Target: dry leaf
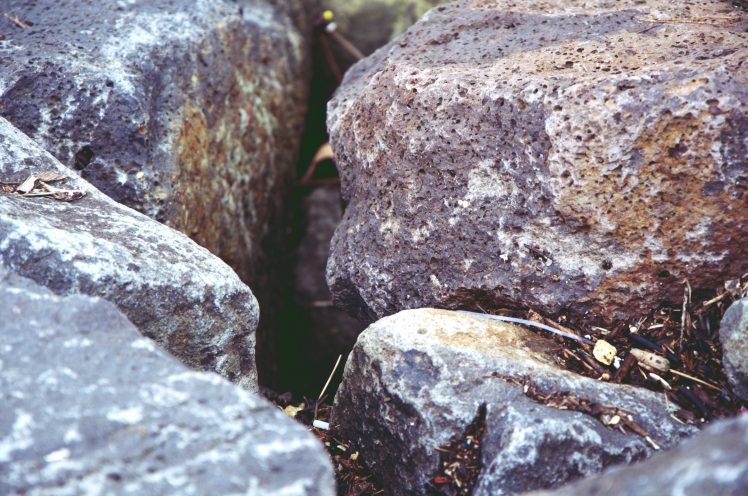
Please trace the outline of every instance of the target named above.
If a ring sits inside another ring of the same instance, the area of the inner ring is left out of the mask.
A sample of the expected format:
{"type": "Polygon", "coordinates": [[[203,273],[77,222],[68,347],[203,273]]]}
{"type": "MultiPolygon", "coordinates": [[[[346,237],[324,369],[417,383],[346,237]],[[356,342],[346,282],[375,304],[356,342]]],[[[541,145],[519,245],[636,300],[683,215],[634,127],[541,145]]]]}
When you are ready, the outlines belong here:
{"type": "Polygon", "coordinates": [[[293,405],[289,405],[285,407],[283,411],[291,418],[295,418],[299,411],[303,410],[304,405],[303,404],[299,407],[297,407],[293,405]]]}
{"type": "Polygon", "coordinates": [[[593,349],[593,355],[597,361],[609,366],[612,364],[617,352],[616,348],[612,345],[606,341],[601,339],[596,342],[593,349]]]}
{"type": "Polygon", "coordinates": [[[44,171],[36,175],[38,179],[43,182],[54,182],[63,180],[67,178],[67,176],[58,173],[53,171],[44,171]]]}

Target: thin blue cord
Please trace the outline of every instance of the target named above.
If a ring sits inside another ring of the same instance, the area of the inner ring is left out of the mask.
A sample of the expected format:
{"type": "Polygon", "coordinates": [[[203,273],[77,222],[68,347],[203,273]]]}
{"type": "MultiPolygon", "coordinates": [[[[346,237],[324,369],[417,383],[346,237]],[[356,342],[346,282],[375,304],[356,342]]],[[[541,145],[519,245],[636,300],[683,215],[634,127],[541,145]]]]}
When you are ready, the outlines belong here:
{"type": "Polygon", "coordinates": [[[557,329],[544,324],[523,319],[511,317],[492,315],[483,313],[467,311],[457,311],[461,313],[487,319],[506,322],[522,324],[542,329],[564,337],[592,345],[596,344],[592,340],[557,329]]]}

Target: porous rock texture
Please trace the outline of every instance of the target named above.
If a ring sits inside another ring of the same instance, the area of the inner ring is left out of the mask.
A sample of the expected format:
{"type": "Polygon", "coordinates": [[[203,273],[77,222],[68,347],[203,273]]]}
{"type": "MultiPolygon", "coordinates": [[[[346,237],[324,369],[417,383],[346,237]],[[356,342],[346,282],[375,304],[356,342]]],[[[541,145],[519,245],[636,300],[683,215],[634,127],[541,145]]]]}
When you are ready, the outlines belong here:
{"type": "Polygon", "coordinates": [[[251,291],[225,263],[184,235],[110,199],[62,164],[4,119],[0,118],[0,180],[20,182],[34,172],[52,171],[69,175],[68,182],[59,187],[81,189],[88,193],[82,199],[69,203],[39,197],[27,198],[0,192],[0,266],[33,280],[60,295],[78,293],[99,296],[115,304],[143,334],[155,340],[189,366],[205,370],[213,370],[249,389],[257,389],[257,373],[255,365],[255,332],[259,317],[259,307],[251,291]]]}
{"type": "Polygon", "coordinates": [[[0,311],[4,317],[0,325],[0,399],[0,493],[6,495],[61,495],[65,494],[190,495],[219,494],[274,495],[335,495],[332,468],[318,439],[266,401],[210,373],[190,371],[138,333],[132,324],[109,302],[83,295],[60,297],[28,280],[0,268],[0,311]]]}
{"type": "Polygon", "coordinates": [[[733,303],[726,311],[720,323],[719,335],[722,346],[724,370],[734,392],[744,400],[748,402],[748,298],[743,298],[733,303]]]}
{"type": "Polygon", "coordinates": [[[561,393],[598,404],[615,406],[633,412],[633,418],[661,448],[671,446],[696,430],[671,419],[663,395],[639,388],[596,381],[559,368],[552,357],[560,355],[559,344],[519,327],[443,310],[421,309],[403,311],[372,324],[361,334],[345,368],[343,381],[336,396],[333,422],[334,432],[351,441],[388,495],[432,494],[441,454],[436,448],[462,438],[475,419],[483,424],[480,458],[482,469],[474,484],[474,495],[498,495],[557,486],[576,477],[591,475],[614,463],[626,463],[646,457],[653,452],[644,438],[604,426],[599,420],[584,413],[547,406],[524,395],[525,386],[542,394],[561,393]]]}
{"type": "Polygon", "coordinates": [[[0,114],[110,197],[184,232],[229,263],[243,276],[251,277],[255,270],[250,264],[282,202],[283,185],[292,179],[297,145],[305,111],[306,55],[304,2],[181,0],[135,1],[50,1],[2,0],[0,9],[32,25],[24,30],[7,23],[0,52],[0,114]]]}
{"type": "Polygon", "coordinates": [[[647,461],[630,466],[615,467],[600,475],[564,486],[558,490],[532,493],[536,496],[608,496],[614,494],[620,496],[692,496],[713,495],[736,496],[748,494],[748,416],[744,414],[737,418],[717,421],[679,446],[669,451],[657,454],[647,461]]]}
{"type": "Polygon", "coordinates": [[[642,0],[568,2],[560,0],[522,2],[471,0],[436,7],[399,38],[352,68],[329,107],[328,125],[348,207],[333,242],[328,281],[337,301],[362,318],[372,320],[408,307],[530,307],[553,316],[564,311],[605,321],[638,315],[662,302],[681,302],[684,278],[695,290],[713,289],[748,270],[747,180],[748,175],[748,67],[748,12],[727,2],[642,0]]]}
{"type": "Polygon", "coordinates": [[[263,329],[272,329],[274,294],[279,293],[278,259],[284,245],[283,200],[295,176],[296,157],[304,123],[310,67],[309,38],[317,8],[316,0],[127,0],[0,0],[0,11],[11,17],[2,19],[0,49],[0,114],[111,198],[183,232],[228,263],[255,292],[266,311],[259,345],[266,348],[261,360],[273,361],[273,342],[263,329]],[[22,28],[11,20],[16,17],[28,27],[22,28]]]}

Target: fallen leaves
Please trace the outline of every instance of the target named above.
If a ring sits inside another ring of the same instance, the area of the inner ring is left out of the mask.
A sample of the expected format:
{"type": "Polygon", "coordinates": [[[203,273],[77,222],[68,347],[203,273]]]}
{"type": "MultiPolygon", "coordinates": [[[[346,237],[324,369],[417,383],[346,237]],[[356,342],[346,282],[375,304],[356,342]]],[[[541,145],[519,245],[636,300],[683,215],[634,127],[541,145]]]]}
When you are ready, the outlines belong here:
{"type": "Polygon", "coordinates": [[[0,182],[0,187],[4,193],[25,197],[47,197],[58,201],[71,202],[79,199],[86,195],[84,190],[69,189],[65,189],[54,186],[50,183],[60,183],[67,180],[67,176],[51,171],[46,171],[29,175],[26,179],[21,182],[0,182]]]}

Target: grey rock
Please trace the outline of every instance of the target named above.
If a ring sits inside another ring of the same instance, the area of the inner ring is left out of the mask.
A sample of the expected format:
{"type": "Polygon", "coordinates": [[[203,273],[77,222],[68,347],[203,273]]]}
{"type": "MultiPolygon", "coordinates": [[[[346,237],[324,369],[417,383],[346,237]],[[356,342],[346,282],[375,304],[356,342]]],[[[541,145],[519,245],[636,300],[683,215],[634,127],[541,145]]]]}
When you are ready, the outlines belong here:
{"type": "Polygon", "coordinates": [[[547,406],[524,395],[524,385],[546,395],[555,392],[568,394],[594,403],[613,406],[633,412],[633,419],[662,448],[673,446],[696,430],[671,419],[664,397],[652,391],[585,378],[559,368],[552,357],[560,355],[560,345],[522,328],[443,310],[421,309],[404,311],[376,322],[362,333],[346,365],[343,380],[335,400],[333,424],[336,434],[350,440],[388,494],[408,495],[429,494],[440,463],[440,453],[435,449],[463,436],[475,418],[484,424],[480,457],[482,469],[473,487],[475,495],[500,495],[556,486],[579,477],[591,475],[610,465],[635,461],[653,454],[644,438],[604,426],[600,421],[584,413],[547,406]]]}
{"type": "Polygon", "coordinates": [[[532,493],[536,496],[606,496],[610,495],[625,496],[700,496],[707,495],[738,496],[748,494],[748,416],[742,415],[738,418],[718,421],[671,451],[657,454],[647,461],[630,466],[615,467],[598,476],[567,485],[554,491],[532,493]]]}
{"type": "Polygon", "coordinates": [[[0,495],[69,495],[73,494],[190,495],[220,494],[271,495],[335,495],[332,468],[318,439],[266,401],[210,373],[190,371],[137,332],[134,326],[110,302],[82,295],[60,297],[28,280],[0,268],[0,311],[4,317],[0,326],[0,495]]]}
{"type": "Polygon", "coordinates": [[[748,271],[748,218],[746,211],[748,120],[748,19],[743,11],[723,1],[597,0],[576,4],[561,0],[529,2],[459,1],[434,8],[402,36],[352,68],[329,106],[328,125],[348,207],[334,238],[328,280],[336,301],[357,315],[372,320],[406,308],[433,306],[452,308],[529,307],[551,316],[564,312],[600,321],[638,316],[662,302],[680,303],[685,278],[694,289],[710,290],[748,271]],[[701,23],[657,21],[694,18],[714,19],[701,23]]]}
{"type": "Polygon", "coordinates": [[[110,199],[63,165],[4,119],[0,118],[0,181],[22,181],[32,172],[55,171],[70,176],[66,187],[85,190],[88,195],[72,203],[59,202],[45,198],[25,198],[0,192],[0,265],[31,279],[60,295],[78,293],[99,296],[116,304],[143,334],[155,340],[186,364],[198,369],[213,370],[249,389],[257,389],[257,373],[255,365],[255,331],[259,317],[258,304],[251,291],[226,264],[182,234],[110,199]]]}
{"type": "Polygon", "coordinates": [[[302,0],[275,1],[255,0],[158,0],[152,1],[90,0],[0,0],[0,10],[31,24],[30,29],[17,28],[5,18],[4,40],[0,42],[0,114],[111,198],[183,232],[231,265],[245,282],[260,290],[270,283],[273,256],[280,243],[283,198],[294,178],[296,154],[304,123],[309,69],[308,39],[315,2],[302,0]]]}
{"type": "Polygon", "coordinates": [[[748,298],[743,298],[733,303],[727,310],[722,318],[720,325],[719,335],[722,346],[724,370],[734,392],[744,400],[748,401],[748,298]]]}

